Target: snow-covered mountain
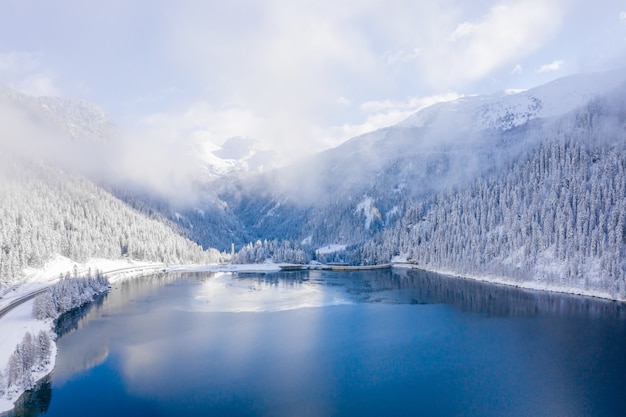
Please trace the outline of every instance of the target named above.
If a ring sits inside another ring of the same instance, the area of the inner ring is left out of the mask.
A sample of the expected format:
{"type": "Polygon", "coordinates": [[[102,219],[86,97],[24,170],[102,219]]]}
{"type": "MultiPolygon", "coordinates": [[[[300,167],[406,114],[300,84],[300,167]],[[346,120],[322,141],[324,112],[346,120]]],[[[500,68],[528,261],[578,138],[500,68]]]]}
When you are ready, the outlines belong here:
{"type": "Polygon", "coordinates": [[[264,148],[259,141],[251,138],[237,136],[228,139],[221,145],[216,145],[210,142],[201,142],[196,144],[196,155],[200,161],[201,171],[197,177],[199,181],[205,182],[246,172],[254,173],[265,172],[276,166],[278,160],[277,153],[273,150],[264,148]]]}
{"type": "Polygon", "coordinates": [[[63,99],[29,97],[8,89],[2,89],[0,95],[0,110],[3,116],[0,133],[0,294],[9,286],[20,281],[24,268],[40,266],[58,254],[79,262],[94,258],[127,258],[169,262],[205,262],[218,260],[219,253],[213,250],[204,250],[197,244],[180,235],[179,227],[163,218],[136,211],[87,176],[81,168],[98,161],[86,160],[82,166],[71,163],[94,154],[86,152],[93,145],[105,148],[108,144],[112,125],[102,110],[91,104],[63,99]],[[67,152],[76,152],[75,158],[65,158],[67,152]]]}
{"type": "Polygon", "coordinates": [[[407,204],[450,188],[468,186],[482,176],[505,171],[512,163],[561,130],[570,128],[573,122],[568,116],[588,103],[617,91],[623,91],[626,71],[620,71],[570,76],[530,90],[517,92],[500,92],[490,95],[464,97],[456,101],[436,104],[418,112],[399,124],[353,138],[336,148],[320,153],[297,165],[283,168],[233,187],[231,178],[227,184],[222,183],[220,197],[233,210],[252,236],[274,238],[311,239],[312,244],[340,243],[349,244],[360,242],[377,233],[398,218],[407,204]]]}
{"type": "MultiPolygon", "coordinates": [[[[388,262],[393,256],[411,260],[429,268],[466,274],[498,276],[502,280],[580,291],[599,291],[612,298],[626,297],[626,187],[626,99],[626,70],[603,73],[574,75],[528,90],[467,97],[423,109],[399,124],[356,137],[340,146],[315,155],[294,165],[271,171],[264,170],[265,155],[253,140],[235,137],[218,147],[208,144],[198,151],[206,169],[198,174],[200,195],[193,203],[183,205],[150,194],[149,190],[124,188],[124,184],[116,184],[115,195],[141,213],[175,227],[182,234],[203,245],[230,251],[231,242],[244,250],[239,259],[262,258],[263,253],[283,247],[296,254],[302,248],[317,259],[363,263],[388,262]],[[290,244],[268,243],[247,245],[258,239],[290,240],[290,244]],[[331,253],[313,252],[321,246],[343,248],[331,253]]],[[[37,112],[45,111],[44,102],[37,101],[37,112]]],[[[70,106],[53,107],[62,114],[70,106]]],[[[59,116],[56,120],[68,121],[71,117],[59,116]]]]}
{"type": "Polygon", "coordinates": [[[420,111],[397,125],[399,127],[429,127],[437,136],[442,132],[450,132],[454,138],[457,132],[495,130],[504,131],[523,125],[534,119],[543,118],[552,118],[563,115],[585,104],[592,99],[608,93],[623,84],[626,78],[623,70],[599,73],[581,74],[558,79],[542,86],[523,91],[507,90],[488,95],[468,96],[451,102],[436,104],[420,111]]]}
{"type": "Polygon", "coordinates": [[[113,134],[115,129],[113,124],[102,108],[94,104],[84,101],[58,97],[33,97],[5,87],[0,86],[0,100],[13,107],[18,107],[27,112],[41,123],[48,126],[52,126],[73,139],[108,141],[113,134]]]}

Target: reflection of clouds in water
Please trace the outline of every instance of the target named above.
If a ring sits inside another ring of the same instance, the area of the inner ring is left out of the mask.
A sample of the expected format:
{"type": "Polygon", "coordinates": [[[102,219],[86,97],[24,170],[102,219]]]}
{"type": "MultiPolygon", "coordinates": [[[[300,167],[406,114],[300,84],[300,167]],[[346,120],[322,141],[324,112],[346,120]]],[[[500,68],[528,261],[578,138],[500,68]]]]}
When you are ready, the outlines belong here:
{"type": "Polygon", "coordinates": [[[257,275],[217,274],[180,275],[176,278],[138,280],[112,290],[119,293],[103,304],[101,319],[86,323],[81,330],[66,336],[75,346],[63,353],[63,361],[78,360],[60,373],[55,369],[55,379],[63,384],[70,380],[67,369],[88,369],[106,358],[108,345],[112,354],[102,367],[114,368],[126,394],[158,403],[163,415],[176,415],[185,407],[233,407],[258,415],[298,415],[304,405],[311,415],[337,415],[337,397],[358,386],[374,398],[381,388],[390,387],[409,398],[419,395],[427,402],[439,395],[449,398],[458,394],[461,399],[450,402],[461,412],[468,403],[487,407],[506,398],[503,412],[512,412],[527,403],[551,415],[580,415],[594,407],[587,380],[599,375],[591,370],[610,372],[606,365],[609,358],[616,364],[624,345],[597,347],[624,324],[622,309],[604,301],[525,291],[452,278],[421,271],[392,270],[337,273],[314,271],[257,275]],[[429,379],[428,384],[408,393],[419,376],[429,379]],[[353,305],[336,308],[302,308],[348,303],[353,305]],[[411,304],[441,304],[426,307],[411,304]]]}
{"type": "Polygon", "coordinates": [[[281,311],[333,305],[350,304],[354,302],[347,292],[345,287],[327,287],[318,282],[311,281],[270,280],[234,276],[230,274],[218,274],[212,278],[204,282],[195,296],[192,308],[199,311],[210,312],[264,312],[281,311]]]}
{"type": "Polygon", "coordinates": [[[54,371],[54,376],[55,384],[62,385],[73,377],[77,373],[89,370],[103,363],[109,357],[109,348],[108,344],[103,345],[99,339],[87,338],[81,342],[74,340],[67,340],[67,343],[63,343],[62,348],[58,349],[54,371]]]}

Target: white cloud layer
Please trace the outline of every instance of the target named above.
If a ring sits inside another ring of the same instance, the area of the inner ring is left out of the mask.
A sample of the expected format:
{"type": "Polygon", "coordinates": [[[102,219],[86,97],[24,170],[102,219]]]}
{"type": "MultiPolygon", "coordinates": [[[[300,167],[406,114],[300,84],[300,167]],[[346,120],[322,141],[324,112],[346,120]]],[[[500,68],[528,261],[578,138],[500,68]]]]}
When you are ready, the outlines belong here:
{"type": "Polygon", "coordinates": [[[560,70],[564,63],[564,61],[562,60],[556,60],[548,64],[542,65],[538,70],[539,73],[551,72],[558,71],[560,70]]]}
{"type": "Polygon", "coordinates": [[[0,82],[34,95],[65,95],[96,102],[127,125],[150,132],[158,131],[160,140],[189,144],[205,141],[215,148],[233,136],[249,137],[282,154],[283,163],[307,153],[333,146],[353,135],[395,123],[435,99],[446,100],[461,94],[476,94],[511,88],[527,88],[546,82],[567,70],[599,70],[626,64],[623,45],[625,14],[621,0],[607,0],[600,5],[582,0],[478,0],[471,2],[456,0],[427,1],[423,0],[267,0],[262,2],[202,0],[147,0],[96,2],[61,0],[54,2],[6,2],[0,5],[0,82]],[[541,71],[542,66],[556,56],[560,58],[541,71]]]}

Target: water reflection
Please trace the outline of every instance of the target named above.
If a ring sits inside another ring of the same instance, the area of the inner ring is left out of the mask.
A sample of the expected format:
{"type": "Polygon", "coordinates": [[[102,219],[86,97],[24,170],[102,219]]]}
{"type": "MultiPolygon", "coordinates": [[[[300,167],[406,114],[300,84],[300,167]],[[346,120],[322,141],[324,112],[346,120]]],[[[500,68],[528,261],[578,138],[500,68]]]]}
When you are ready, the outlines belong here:
{"type": "Polygon", "coordinates": [[[205,281],[194,297],[197,302],[193,307],[194,311],[215,312],[258,312],[281,311],[334,305],[349,304],[354,302],[344,288],[332,286],[320,279],[309,279],[316,274],[306,273],[283,274],[253,275],[241,274],[234,277],[230,274],[216,274],[210,279],[205,281]]]}
{"type": "Polygon", "coordinates": [[[466,279],[462,279],[419,270],[395,270],[390,275],[380,274],[369,282],[376,294],[391,292],[390,299],[408,301],[407,297],[411,297],[411,302],[420,303],[442,303],[451,305],[463,311],[503,317],[524,316],[539,314],[554,314],[594,318],[599,317],[626,321],[626,305],[623,303],[587,297],[522,289],[509,286],[492,284],[466,279]]]}
{"type": "Polygon", "coordinates": [[[183,279],[184,285],[195,284],[194,302],[182,308],[208,312],[246,312],[277,311],[301,308],[358,303],[431,304],[448,304],[463,311],[503,317],[542,314],[556,314],[592,317],[610,317],[620,320],[626,320],[626,307],[624,303],[587,297],[523,289],[446,276],[422,270],[394,269],[337,273],[325,271],[301,271],[266,273],[210,273],[206,272],[163,274],[137,278],[118,283],[114,290],[89,305],[62,317],[57,327],[57,334],[61,335],[80,328],[105,313],[111,314],[129,302],[139,302],[158,292],[165,285],[174,286],[183,279]]]}
{"type": "MultiPolygon", "coordinates": [[[[599,404],[617,405],[624,392],[622,373],[626,368],[626,313],[621,303],[499,286],[416,270],[381,270],[344,273],[305,271],[258,274],[203,273],[159,275],[122,282],[97,302],[62,318],[59,324],[59,354],[53,376],[57,409],[51,406],[50,416],[63,415],[63,402],[89,403],[83,396],[104,386],[119,404],[102,404],[94,415],[139,415],[149,406],[165,415],[207,415],[207,409],[220,415],[412,415],[423,414],[484,416],[493,415],[595,415],[599,404]]],[[[46,412],[52,394],[49,382],[28,395],[12,416],[34,416],[46,412]]]]}
{"type": "Polygon", "coordinates": [[[49,407],[52,399],[52,385],[50,377],[49,375],[38,382],[34,388],[21,396],[19,400],[15,403],[15,407],[11,414],[22,417],[35,417],[47,413],[49,407]]]}

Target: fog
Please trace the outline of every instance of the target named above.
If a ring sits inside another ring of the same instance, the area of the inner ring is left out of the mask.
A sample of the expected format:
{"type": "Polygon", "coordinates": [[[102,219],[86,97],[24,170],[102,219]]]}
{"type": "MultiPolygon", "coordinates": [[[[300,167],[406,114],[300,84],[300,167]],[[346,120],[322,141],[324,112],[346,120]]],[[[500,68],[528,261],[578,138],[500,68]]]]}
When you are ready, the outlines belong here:
{"type": "MultiPolygon", "coordinates": [[[[100,184],[149,194],[180,206],[188,206],[211,199],[225,187],[240,186],[242,191],[291,200],[304,205],[325,204],[339,198],[361,198],[367,194],[388,195],[399,191],[413,197],[457,185],[504,165],[519,152],[546,133],[533,133],[532,129],[542,129],[541,120],[566,114],[594,97],[615,89],[626,77],[624,70],[570,77],[529,91],[516,94],[501,93],[490,96],[463,97],[452,102],[440,103],[423,110],[396,126],[377,130],[351,139],[336,148],[312,155],[303,152],[290,155],[293,162],[275,171],[263,164],[271,158],[272,152],[254,148],[259,142],[249,138],[232,138],[219,146],[203,124],[182,130],[179,124],[156,121],[137,124],[130,128],[112,128],[112,123],[99,108],[83,102],[60,99],[29,97],[8,89],[1,90],[0,99],[0,143],[3,148],[33,158],[46,158],[57,162],[69,170],[75,170],[100,184]],[[247,181],[238,171],[246,162],[234,160],[250,153],[249,168],[262,170],[244,177],[260,177],[260,181],[247,181]],[[216,185],[213,179],[226,176],[226,181],[216,185]],[[537,117],[537,122],[527,123],[537,117]]],[[[606,126],[613,132],[615,126],[606,126]]]]}
{"type": "Polygon", "coordinates": [[[106,137],[98,137],[88,130],[90,119],[65,121],[67,124],[58,124],[39,100],[7,89],[0,94],[0,146],[3,152],[12,153],[28,160],[33,159],[55,163],[68,171],[83,175],[100,184],[147,192],[168,200],[188,204],[193,203],[197,197],[194,183],[198,178],[201,166],[191,143],[180,140],[163,131],[111,129],[106,137]]]}

